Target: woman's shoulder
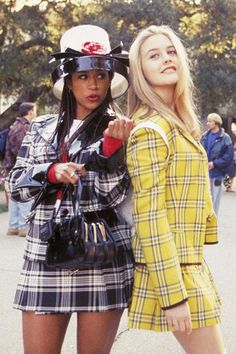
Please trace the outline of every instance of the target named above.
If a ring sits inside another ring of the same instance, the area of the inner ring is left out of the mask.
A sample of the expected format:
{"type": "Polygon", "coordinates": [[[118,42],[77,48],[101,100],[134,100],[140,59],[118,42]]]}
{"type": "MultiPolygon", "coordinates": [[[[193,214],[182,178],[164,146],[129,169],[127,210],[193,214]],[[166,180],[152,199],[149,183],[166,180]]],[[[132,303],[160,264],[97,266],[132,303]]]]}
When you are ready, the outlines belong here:
{"type": "Polygon", "coordinates": [[[156,124],[162,128],[166,133],[169,133],[173,128],[168,120],[164,117],[158,114],[154,114],[150,116],[148,120],[156,124]]]}
{"type": "Polygon", "coordinates": [[[58,115],[52,115],[47,114],[36,117],[32,121],[31,126],[31,130],[34,131],[34,130],[38,131],[42,129],[45,130],[55,131],[56,126],[58,122],[58,115]]]}
{"type": "Polygon", "coordinates": [[[140,123],[144,128],[147,122],[147,127],[149,124],[148,122],[151,122],[158,126],[162,128],[166,134],[168,134],[172,131],[173,127],[172,127],[167,119],[156,112],[152,112],[143,116],[143,118],[139,119],[136,118],[139,117],[141,112],[143,113],[143,111],[141,109],[139,113],[138,110],[135,115],[136,116],[134,119],[135,122],[137,127],[138,127],[140,123]],[[137,117],[136,115],[137,113],[137,117]]]}
{"type": "Polygon", "coordinates": [[[32,124],[41,125],[46,125],[56,121],[57,123],[58,119],[58,114],[44,114],[46,115],[42,115],[38,116],[32,120],[32,124]]]}
{"type": "Polygon", "coordinates": [[[31,135],[35,136],[40,135],[38,136],[43,136],[44,139],[48,139],[55,131],[57,126],[58,120],[58,115],[53,115],[45,114],[47,115],[42,115],[37,117],[32,120],[31,127],[30,129],[31,135]]]}

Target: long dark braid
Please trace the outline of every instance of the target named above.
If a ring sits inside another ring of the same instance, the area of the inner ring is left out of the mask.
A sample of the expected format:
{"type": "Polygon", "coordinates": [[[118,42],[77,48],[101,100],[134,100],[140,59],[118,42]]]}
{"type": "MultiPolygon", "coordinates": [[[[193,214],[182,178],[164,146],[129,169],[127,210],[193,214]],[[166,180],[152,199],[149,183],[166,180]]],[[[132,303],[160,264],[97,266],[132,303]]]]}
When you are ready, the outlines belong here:
{"type": "Polygon", "coordinates": [[[56,128],[56,133],[58,133],[58,137],[57,139],[59,148],[61,148],[64,142],[65,138],[68,134],[72,125],[74,118],[75,120],[76,114],[76,101],[72,92],[69,88],[67,84],[65,84],[63,89],[61,102],[58,121],[57,130],[56,128]]]}

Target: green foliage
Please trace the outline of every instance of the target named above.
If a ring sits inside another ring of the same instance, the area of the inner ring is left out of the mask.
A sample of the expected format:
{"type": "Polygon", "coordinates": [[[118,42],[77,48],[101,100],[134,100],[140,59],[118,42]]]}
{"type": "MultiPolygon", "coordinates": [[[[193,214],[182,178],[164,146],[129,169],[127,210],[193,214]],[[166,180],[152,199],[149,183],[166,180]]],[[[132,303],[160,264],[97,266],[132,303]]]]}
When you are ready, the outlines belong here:
{"type": "Polygon", "coordinates": [[[124,44],[125,49],[128,49],[133,39],[140,29],[148,26],[152,24],[171,24],[174,29],[178,29],[178,11],[169,0],[134,0],[130,1],[110,0],[104,1],[94,1],[91,9],[87,8],[87,11],[83,19],[83,23],[88,23],[97,24],[105,28],[109,33],[113,45],[117,45],[121,40],[124,44]],[[96,14],[90,10],[94,9],[96,3],[96,14]]]}
{"type": "Polygon", "coordinates": [[[37,7],[24,7],[18,12],[14,11],[14,7],[11,5],[2,5],[0,12],[4,11],[4,21],[5,21],[1,35],[2,44],[0,56],[0,64],[1,92],[6,96],[19,94],[24,89],[30,89],[33,85],[39,86],[43,84],[45,75],[48,75],[48,68],[46,68],[44,63],[47,62],[52,44],[47,37],[47,22],[42,14],[37,7]]]}
{"type": "Polygon", "coordinates": [[[196,85],[200,93],[201,105],[202,113],[205,115],[213,111],[218,111],[227,114],[236,115],[236,95],[236,72],[235,68],[236,40],[236,4],[234,0],[221,0],[184,1],[176,1],[174,3],[179,9],[181,14],[179,25],[180,31],[183,33],[188,44],[190,56],[195,63],[194,72],[196,85]]]}
{"type": "Polygon", "coordinates": [[[40,107],[48,106],[54,102],[50,91],[51,83],[50,74],[54,66],[47,64],[51,53],[59,50],[59,40],[63,32],[74,25],[89,23],[99,25],[105,28],[110,35],[112,46],[116,46],[122,40],[124,44],[124,49],[128,50],[129,46],[139,30],[152,24],[167,24],[180,34],[186,45],[191,59],[194,64],[193,73],[195,77],[195,81],[200,93],[201,111],[205,114],[213,110],[220,110],[223,106],[226,114],[235,115],[235,104],[236,80],[235,75],[236,23],[235,19],[236,7],[235,0],[98,0],[83,1],[67,0],[54,1],[50,0],[40,1],[34,6],[24,6],[20,9],[15,8],[16,0],[7,1],[0,0],[0,19],[1,23],[0,34],[0,93],[5,96],[14,95],[22,95],[23,92],[38,89],[38,100],[40,107]]]}

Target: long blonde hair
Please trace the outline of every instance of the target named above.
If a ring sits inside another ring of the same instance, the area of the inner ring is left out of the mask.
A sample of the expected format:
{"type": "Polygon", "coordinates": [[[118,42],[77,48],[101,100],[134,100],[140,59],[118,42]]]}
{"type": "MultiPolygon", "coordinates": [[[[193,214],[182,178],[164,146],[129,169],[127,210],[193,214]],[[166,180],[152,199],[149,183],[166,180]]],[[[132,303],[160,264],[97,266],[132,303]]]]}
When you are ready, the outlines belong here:
{"type": "Polygon", "coordinates": [[[143,103],[147,108],[142,117],[138,118],[145,119],[151,113],[156,111],[162,116],[166,118],[171,124],[187,131],[197,139],[200,135],[200,125],[197,117],[196,110],[193,100],[193,95],[194,87],[190,73],[189,64],[186,51],[181,41],[170,27],[166,26],[158,26],[152,25],[141,31],[136,38],[131,46],[129,54],[130,62],[130,74],[131,86],[129,90],[128,101],[128,113],[131,118],[143,103]],[[174,95],[174,101],[176,113],[171,110],[168,106],[154,90],[147,81],[142,71],[141,54],[141,48],[144,42],[150,37],[157,34],[163,34],[171,41],[177,53],[180,63],[180,70],[178,83],[176,85],[174,95]]]}

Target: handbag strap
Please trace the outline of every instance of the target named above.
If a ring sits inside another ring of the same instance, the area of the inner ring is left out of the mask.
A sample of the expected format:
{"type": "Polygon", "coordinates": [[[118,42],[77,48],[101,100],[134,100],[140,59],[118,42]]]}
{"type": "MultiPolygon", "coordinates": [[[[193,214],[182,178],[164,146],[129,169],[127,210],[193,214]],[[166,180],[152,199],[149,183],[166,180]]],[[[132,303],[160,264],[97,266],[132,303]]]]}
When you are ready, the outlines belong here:
{"type": "Polygon", "coordinates": [[[80,204],[82,192],[83,187],[81,181],[79,177],[77,185],[73,186],[73,187],[72,202],[73,207],[74,215],[78,215],[80,208],[80,204]],[[75,198],[74,199],[74,194],[77,197],[75,198]]]}
{"type": "Polygon", "coordinates": [[[68,185],[63,191],[61,190],[60,189],[61,194],[60,195],[60,199],[57,195],[56,203],[55,201],[53,213],[52,217],[54,217],[54,219],[57,215],[60,209],[63,199],[63,198],[67,191],[69,187],[68,185]]]}

